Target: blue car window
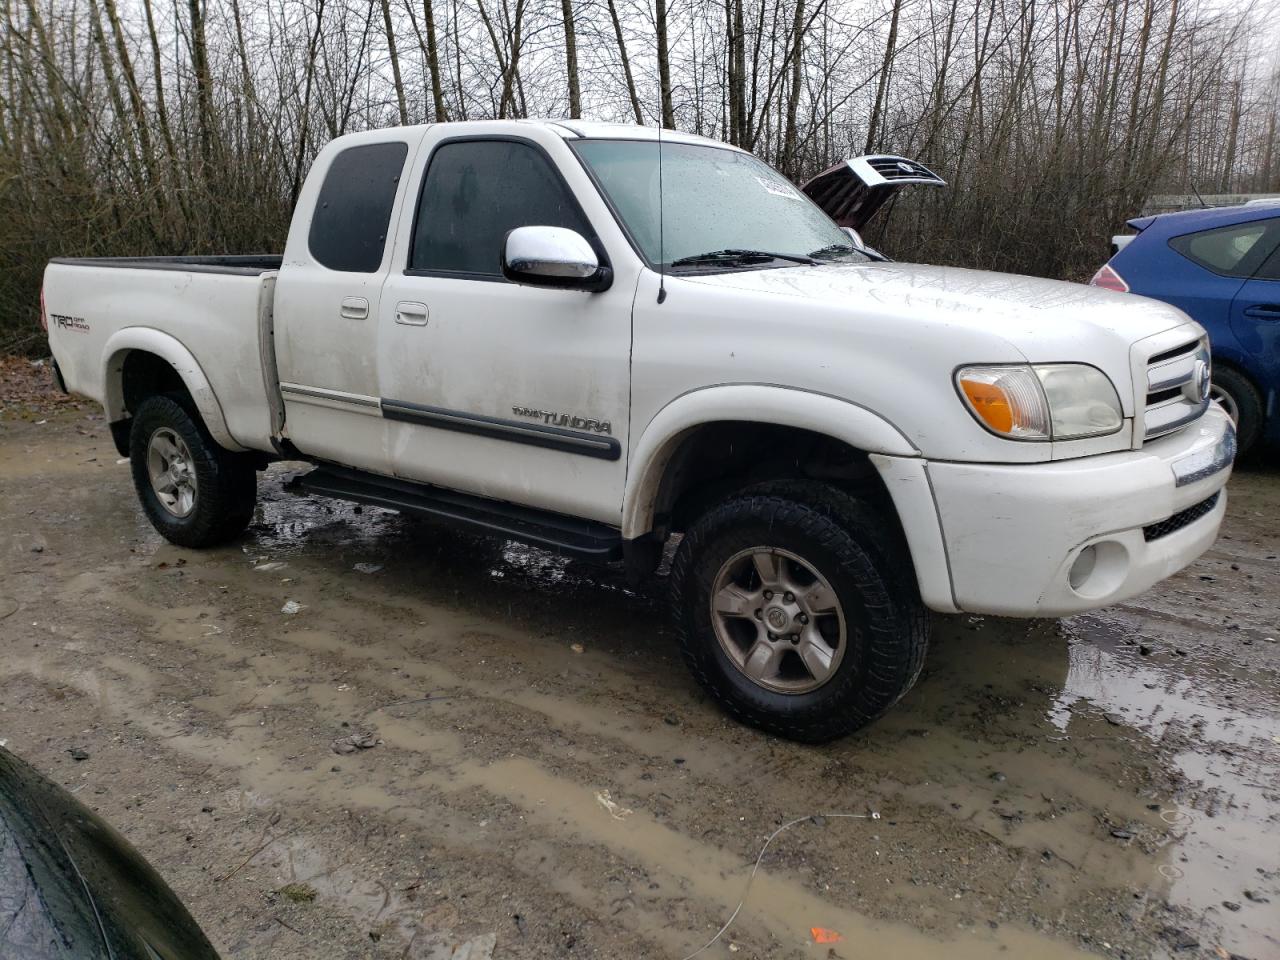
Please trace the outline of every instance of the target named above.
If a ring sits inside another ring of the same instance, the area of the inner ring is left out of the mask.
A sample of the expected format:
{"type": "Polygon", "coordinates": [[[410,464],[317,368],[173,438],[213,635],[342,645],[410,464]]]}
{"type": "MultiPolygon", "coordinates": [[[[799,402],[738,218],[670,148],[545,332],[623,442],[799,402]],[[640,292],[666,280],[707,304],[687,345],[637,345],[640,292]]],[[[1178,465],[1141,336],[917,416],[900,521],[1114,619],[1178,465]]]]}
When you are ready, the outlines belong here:
{"type": "Polygon", "coordinates": [[[1278,247],[1265,262],[1264,262],[1255,275],[1255,279],[1275,280],[1280,281],[1280,247],[1278,247]]]}
{"type": "Polygon", "coordinates": [[[1251,277],[1275,247],[1280,234],[1280,219],[1258,220],[1201,231],[1171,238],[1168,243],[1174,250],[1201,266],[1220,275],[1245,278],[1251,277]]]}

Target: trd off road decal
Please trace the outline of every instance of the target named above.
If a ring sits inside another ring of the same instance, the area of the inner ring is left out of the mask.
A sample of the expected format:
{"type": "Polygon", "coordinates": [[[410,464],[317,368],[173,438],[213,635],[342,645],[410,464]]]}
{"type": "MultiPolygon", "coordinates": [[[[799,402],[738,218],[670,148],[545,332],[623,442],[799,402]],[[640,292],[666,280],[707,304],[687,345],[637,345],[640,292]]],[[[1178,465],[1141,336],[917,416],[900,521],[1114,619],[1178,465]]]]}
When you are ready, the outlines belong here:
{"type": "Polygon", "coordinates": [[[74,317],[65,315],[51,314],[49,318],[50,324],[60,329],[77,331],[78,332],[90,332],[90,326],[85,319],[78,317],[74,317]]]}

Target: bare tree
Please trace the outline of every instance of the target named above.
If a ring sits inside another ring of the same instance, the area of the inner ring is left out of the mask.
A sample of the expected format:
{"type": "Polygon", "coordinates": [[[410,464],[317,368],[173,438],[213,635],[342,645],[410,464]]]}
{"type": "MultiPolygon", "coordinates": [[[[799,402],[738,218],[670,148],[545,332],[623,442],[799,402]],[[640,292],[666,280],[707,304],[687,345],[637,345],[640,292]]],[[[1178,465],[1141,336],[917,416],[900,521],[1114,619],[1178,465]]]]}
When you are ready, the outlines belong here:
{"type": "Polygon", "coordinates": [[[401,74],[400,62],[395,39],[395,34],[392,22],[389,0],[381,0],[381,7],[390,64],[392,69],[394,89],[396,95],[400,121],[401,125],[407,125],[409,121],[404,86],[401,74]]]}
{"type": "Polygon", "coordinates": [[[442,76],[434,10],[433,0],[423,0],[423,9],[425,28],[425,38],[419,29],[417,20],[413,7],[413,0],[409,0],[407,8],[418,43],[429,72],[433,107],[433,117],[436,122],[448,121],[448,112],[444,102],[442,76]]]}
{"type": "Polygon", "coordinates": [[[33,329],[41,265],[51,255],[279,250],[308,166],[324,140],[351,131],[413,121],[542,115],[657,122],[741,144],[799,180],[852,153],[881,149],[920,157],[949,179],[948,190],[907,193],[871,240],[907,257],[1071,278],[1085,277],[1105,254],[1102,240],[1156,192],[1184,192],[1193,184],[1229,191],[1280,191],[1280,64],[1254,27],[1263,21],[1251,8],[1194,0],[730,0],[674,5],[667,0],[368,0],[0,0],[0,282],[0,345],[33,329]]]}
{"type": "Polygon", "coordinates": [[[569,117],[575,119],[581,118],[581,96],[579,78],[579,68],[576,44],[576,30],[572,0],[561,0],[566,58],[566,68],[569,97],[569,117]]]}
{"type": "Polygon", "coordinates": [[[628,53],[622,25],[615,0],[606,0],[611,21],[615,34],[621,66],[624,76],[629,100],[636,123],[642,124],[644,119],[628,53]]]}
{"type": "Polygon", "coordinates": [[[669,32],[667,0],[655,0],[655,16],[657,47],[656,53],[658,65],[661,108],[661,126],[674,129],[676,125],[672,96],[670,63],[669,32]]]}

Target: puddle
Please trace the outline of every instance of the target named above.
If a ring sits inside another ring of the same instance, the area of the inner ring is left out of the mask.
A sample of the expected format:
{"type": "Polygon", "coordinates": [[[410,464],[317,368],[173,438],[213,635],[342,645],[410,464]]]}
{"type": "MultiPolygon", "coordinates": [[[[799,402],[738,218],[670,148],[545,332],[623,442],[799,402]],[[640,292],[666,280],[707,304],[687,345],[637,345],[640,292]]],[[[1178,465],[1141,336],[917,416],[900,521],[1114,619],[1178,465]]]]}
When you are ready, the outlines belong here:
{"type": "MultiPolygon", "coordinates": [[[[1280,872],[1280,817],[1277,813],[1277,762],[1280,758],[1280,687],[1270,686],[1271,696],[1251,696],[1240,682],[1240,671],[1215,663],[1213,656],[1174,656],[1172,662],[1134,654],[1132,630],[1106,617],[1097,615],[1070,620],[1070,630],[1082,641],[1071,645],[1068,675],[1048,714],[1057,729],[1068,731],[1074,706],[1083,703],[1120,718],[1144,740],[1141,749],[1158,752],[1185,780],[1176,800],[1159,804],[1158,817],[1167,826],[1170,862],[1159,867],[1162,877],[1170,882],[1169,898],[1191,909],[1230,913],[1221,903],[1248,904],[1243,891],[1270,886],[1280,872]]],[[[1280,936],[1280,908],[1276,908],[1255,936],[1224,932],[1222,944],[1230,950],[1266,956],[1280,936]]]]}

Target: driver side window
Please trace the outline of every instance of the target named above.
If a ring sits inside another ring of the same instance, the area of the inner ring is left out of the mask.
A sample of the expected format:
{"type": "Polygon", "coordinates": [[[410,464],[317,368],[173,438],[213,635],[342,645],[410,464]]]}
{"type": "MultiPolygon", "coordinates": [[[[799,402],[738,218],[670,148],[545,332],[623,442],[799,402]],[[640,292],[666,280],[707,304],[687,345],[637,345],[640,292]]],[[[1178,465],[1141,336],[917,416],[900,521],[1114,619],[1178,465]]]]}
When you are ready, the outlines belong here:
{"type": "Polygon", "coordinates": [[[444,143],[435,149],[428,165],[419,201],[407,273],[452,276],[485,280],[502,280],[501,255],[506,234],[517,227],[534,225],[566,227],[593,241],[595,235],[570,191],[544,153],[526,142],[502,140],[467,140],[444,143]]]}

